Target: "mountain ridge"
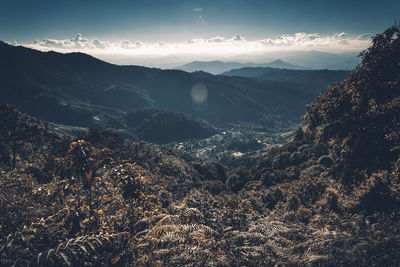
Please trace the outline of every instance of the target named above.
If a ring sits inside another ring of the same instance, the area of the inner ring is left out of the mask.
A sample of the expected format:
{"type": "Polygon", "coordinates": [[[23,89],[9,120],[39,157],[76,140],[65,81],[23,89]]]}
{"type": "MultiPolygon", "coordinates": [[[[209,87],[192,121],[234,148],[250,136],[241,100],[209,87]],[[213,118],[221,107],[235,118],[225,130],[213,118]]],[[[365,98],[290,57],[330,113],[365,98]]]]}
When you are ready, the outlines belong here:
{"type": "Polygon", "coordinates": [[[249,62],[245,63],[239,62],[234,62],[214,60],[215,61],[194,61],[175,68],[176,69],[183,70],[188,72],[203,71],[208,72],[215,75],[234,69],[246,67],[266,67],[294,69],[308,69],[305,67],[299,66],[292,64],[286,62],[280,59],[278,59],[273,61],[265,63],[261,63],[261,64],[249,62]]]}

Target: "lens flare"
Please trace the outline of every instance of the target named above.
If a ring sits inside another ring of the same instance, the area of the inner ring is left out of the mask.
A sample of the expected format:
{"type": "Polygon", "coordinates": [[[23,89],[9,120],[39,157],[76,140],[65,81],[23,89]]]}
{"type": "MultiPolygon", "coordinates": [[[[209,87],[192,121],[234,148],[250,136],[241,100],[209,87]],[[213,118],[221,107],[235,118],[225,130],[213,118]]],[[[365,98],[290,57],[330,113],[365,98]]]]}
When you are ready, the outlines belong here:
{"type": "Polygon", "coordinates": [[[208,96],[208,91],[206,87],[200,84],[197,84],[192,87],[191,92],[192,101],[196,104],[200,105],[204,104],[207,100],[208,96]]]}

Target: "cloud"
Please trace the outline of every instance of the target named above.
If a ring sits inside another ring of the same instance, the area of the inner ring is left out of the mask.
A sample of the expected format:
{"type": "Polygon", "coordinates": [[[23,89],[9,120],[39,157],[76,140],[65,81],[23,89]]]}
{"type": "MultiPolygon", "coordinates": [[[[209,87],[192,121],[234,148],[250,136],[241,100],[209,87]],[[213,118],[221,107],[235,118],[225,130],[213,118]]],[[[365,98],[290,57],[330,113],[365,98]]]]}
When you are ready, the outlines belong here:
{"type": "Polygon", "coordinates": [[[202,8],[198,7],[192,9],[194,10],[192,11],[197,12],[201,12],[204,10],[202,8]]]}
{"type": "Polygon", "coordinates": [[[44,51],[55,50],[61,52],[74,52],[78,51],[86,53],[102,58],[113,59],[164,58],[168,57],[175,58],[188,56],[204,58],[216,58],[244,56],[252,54],[263,55],[270,53],[275,53],[281,51],[306,51],[315,50],[325,52],[359,52],[367,48],[371,43],[371,34],[363,34],[353,37],[349,36],[343,32],[327,35],[321,35],[318,33],[309,33],[302,32],[293,34],[286,34],[273,38],[269,38],[254,40],[249,40],[241,35],[236,35],[232,37],[226,37],[218,35],[210,38],[198,38],[190,39],[185,42],[163,42],[147,43],[136,40],[137,41],[126,40],[111,42],[98,39],[93,39],[85,38],[81,33],[72,38],[59,40],[53,39],[45,39],[22,45],[44,51]]]}
{"type": "Polygon", "coordinates": [[[110,44],[107,42],[102,41],[97,39],[94,39],[92,42],[92,43],[96,48],[100,49],[104,49],[110,47],[110,44]]]}
{"type": "Polygon", "coordinates": [[[188,44],[192,44],[200,42],[204,40],[205,39],[190,39],[185,43],[188,44]]]}
{"type": "Polygon", "coordinates": [[[123,40],[119,42],[113,43],[97,39],[90,40],[82,36],[79,32],[75,37],[68,39],[58,40],[54,39],[50,39],[36,40],[31,44],[27,44],[27,46],[38,49],[55,48],[53,49],[60,50],[82,51],[93,50],[102,50],[119,48],[126,49],[138,49],[146,45],[140,41],[131,42],[127,40],[123,40]]]}
{"type": "Polygon", "coordinates": [[[216,43],[220,43],[225,41],[225,38],[220,36],[216,36],[216,37],[211,38],[207,40],[207,42],[216,43]]]}
{"type": "Polygon", "coordinates": [[[369,46],[370,40],[358,36],[354,38],[350,37],[347,37],[347,34],[343,32],[330,35],[326,36],[322,36],[318,33],[306,33],[302,32],[300,33],[296,33],[291,35],[287,34],[282,35],[277,38],[273,39],[264,39],[259,41],[259,43],[266,47],[273,48],[278,48],[300,50],[314,49],[318,49],[326,51],[332,50],[333,51],[342,50],[346,50],[359,51],[364,49],[369,46]]]}
{"type": "Polygon", "coordinates": [[[126,40],[122,40],[124,41],[121,41],[120,46],[125,49],[129,49],[133,47],[133,45],[130,41],[126,40]]]}
{"type": "Polygon", "coordinates": [[[59,40],[51,39],[36,40],[33,44],[34,46],[39,47],[45,48],[46,47],[50,48],[69,49],[104,49],[110,47],[110,43],[96,39],[92,40],[82,37],[82,34],[78,33],[76,36],[70,39],[59,40]]]}
{"type": "Polygon", "coordinates": [[[201,38],[195,39],[189,39],[186,43],[186,44],[190,44],[213,43],[220,43],[221,45],[225,44],[239,42],[243,42],[247,40],[243,37],[244,36],[238,35],[234,36],[230,38],[226,38],[218,35],[217,36],[206,39],[201,38]]]}
{"type": "Polygon", "coordinates": [[[346,33],[343,32],[341,33],[334,34],[334,37],[341,38],[346,36],[346,33]]]}
{"type": "Polygon", "coordinates": [[[237,35],[228,40],[229,41],[245,41],[245,38],[244,37],[240,35],[237,35]]]}
{"type": "Polygon", "coordinates": [[[141,41],[137,41],[133,43],[127,40],[123,40],[122,42],[121,40],[120,46],[121,48],[126,49],[135,49],[143,47],[144,45],[141,41]]]}

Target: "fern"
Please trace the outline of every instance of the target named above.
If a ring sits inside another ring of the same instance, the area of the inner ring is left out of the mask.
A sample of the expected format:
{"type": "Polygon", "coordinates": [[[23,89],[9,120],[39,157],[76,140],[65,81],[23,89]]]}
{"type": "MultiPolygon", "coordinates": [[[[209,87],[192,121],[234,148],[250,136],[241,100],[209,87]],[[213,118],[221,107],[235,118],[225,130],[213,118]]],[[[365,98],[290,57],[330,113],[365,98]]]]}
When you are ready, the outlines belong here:
{"type": "Polygon", "coordinates": [[[115,254],[116,248],[117,248],[125,243],[129,237],[129,233],[125,232],[121,232],[123,233],[89,236],[82,236],[59,244],[56,249],[50,249],[44,252],[38,254],[35,264],[39,265],[54,266],[59,266],[63,265],[70,266],[78,266],[83,265],[96,266],[107,261],[116,262],[116,258],[118,261],[120,257],[118,253],[111,258],[110,259],[110,254],[115,254]]]}

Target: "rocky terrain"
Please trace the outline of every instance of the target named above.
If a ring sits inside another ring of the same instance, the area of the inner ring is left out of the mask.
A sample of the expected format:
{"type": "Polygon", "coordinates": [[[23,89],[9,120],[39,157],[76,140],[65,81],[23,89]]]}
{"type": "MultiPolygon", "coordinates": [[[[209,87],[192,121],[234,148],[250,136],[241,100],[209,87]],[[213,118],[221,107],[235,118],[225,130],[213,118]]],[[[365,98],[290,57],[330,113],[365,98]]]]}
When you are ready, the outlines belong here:
{"type": "MultiPolygon", "coordinates": [[[[346,81],[331,85],[309,106],[304,118],[304,129],[297,129],[292,141],[270,148],[245,166],[231,169],[218,162],[205,161],[170,148],[141,141],[128,141],[114,131],[91,129],[74,138],[54,132],[48,124],[20,112],[7,104],[0,107],[0,172],[0,262],[6,266],[209,266],[306,266],[362,266],[371,265],[400,266],[400,172],[400,30],[396,25],[374,38],[373,45],[363,53],[363,60],[346,81]]],[[[243,150],[241,141],[229,145],[234,150],[243,150]]],[[[226,130],[225,135],[235,134],[226,130]]]]}

